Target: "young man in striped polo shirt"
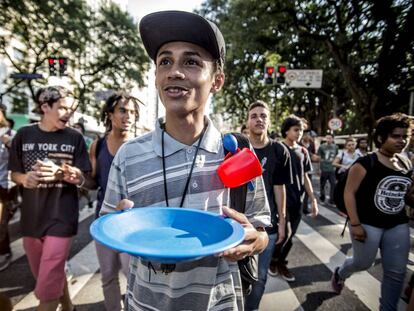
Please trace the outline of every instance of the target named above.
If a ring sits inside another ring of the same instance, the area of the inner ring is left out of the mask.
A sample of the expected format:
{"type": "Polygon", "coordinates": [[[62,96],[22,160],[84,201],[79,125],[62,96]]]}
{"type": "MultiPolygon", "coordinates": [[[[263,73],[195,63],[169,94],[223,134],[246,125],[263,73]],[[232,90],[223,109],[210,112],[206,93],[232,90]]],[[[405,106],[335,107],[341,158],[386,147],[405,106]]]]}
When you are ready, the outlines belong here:
{"type": "Polygon", "coordinates": [[[224,83],[224,71],[225,42],[216,25],[193,13],[174,11],[163,11],[144,16],[140,24],[140,32],[145,47],[156,66],[156,86],[161,100],[166,110],[166,117],[159,119],[153,132],[127,142],[119,150],[113,162],[109,177],[102,213],[113,212],[116,208],[159,206],[179,206],[204,210],[227,215],[242,223],[246,230],[246,237],[244,243],[217,256],[210,256],[194,261],[175,264],[175,270],[164,274],[160,263],[131,258],[126,301],[126,310],[243,310],[243,300],[240,276],[237,261],[249,255],[260,252],[267,246],[268,238],[264,228],[270,225],[270,215],[262,178],[255,179],[255,190],[247,193],[245,216],[225,207],[229,193],[217,176],[216,169],[223,162],[224,154],[221,134],[204,114],[208,96],[219,91],[224,83]],[[194,156],[194,168],[190,176],[194,156]],[[189,188],[185,189],[188,180],[189,188]]]}

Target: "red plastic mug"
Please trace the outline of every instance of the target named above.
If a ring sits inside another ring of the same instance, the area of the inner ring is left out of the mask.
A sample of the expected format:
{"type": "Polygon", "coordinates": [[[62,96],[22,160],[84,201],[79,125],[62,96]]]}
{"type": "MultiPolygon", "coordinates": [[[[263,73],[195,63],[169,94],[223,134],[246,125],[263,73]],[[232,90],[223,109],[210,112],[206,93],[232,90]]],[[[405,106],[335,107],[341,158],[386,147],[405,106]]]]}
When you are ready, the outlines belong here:
{"type": "Polygon", "coordinates": [[[233,188],[238,187],[248,182],[261,175],[262,175],[262,168],[260,163],[257,157],[251,150],[247,148],[243,148],[243,149],[230,157],[225,159],[225,161],[218,167],[217,172],[221,180],[226,187],[233,188]]]}

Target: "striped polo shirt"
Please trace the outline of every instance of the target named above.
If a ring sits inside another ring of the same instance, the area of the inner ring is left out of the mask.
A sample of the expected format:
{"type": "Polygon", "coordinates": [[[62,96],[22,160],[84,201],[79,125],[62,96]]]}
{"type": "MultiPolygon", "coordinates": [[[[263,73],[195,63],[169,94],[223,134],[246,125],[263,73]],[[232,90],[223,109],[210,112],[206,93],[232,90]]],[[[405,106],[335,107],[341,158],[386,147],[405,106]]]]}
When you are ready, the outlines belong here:
{"type": "MultiPolygon", "coordinates": [[[[159,263],[146,261],[132,256],[127,289],[126,310],[243,310],[243,302],[240,276],[237,263],[213,256],[209,256],[195,261],[178,263],[173,272],[167,274],[162,272],[159,263]]],[[[120,148],[115,157],[109,174],[107,188],[101,214],[113,212],[119,201],[126,198],[134,202],[134,207],[166,206],[164,194],[164,182],[162,165],[161,126],[165,120],[161,119],[157,122],[155,131],[129,141],[120,148]]],[[[206,116],[207,128],[200,146],[184,203],[182,208],[192,208],[221,214],[221,206],[228,205],[229,191],[221,182],[216,172],[224,157],[224,152],[221,133],[215,128],[210,120],[206,116]]],[[[180,143],[165,132],[164,137],[164,148],[169,206],[179,206],[194,157],[198,141],[191,146],[180,143]]],[[[246,202],[246,215],[254,227],[266,227],[270,225],[270,212],[261,176],[255,180],[255,191],[248,191],[246,202]]]]}

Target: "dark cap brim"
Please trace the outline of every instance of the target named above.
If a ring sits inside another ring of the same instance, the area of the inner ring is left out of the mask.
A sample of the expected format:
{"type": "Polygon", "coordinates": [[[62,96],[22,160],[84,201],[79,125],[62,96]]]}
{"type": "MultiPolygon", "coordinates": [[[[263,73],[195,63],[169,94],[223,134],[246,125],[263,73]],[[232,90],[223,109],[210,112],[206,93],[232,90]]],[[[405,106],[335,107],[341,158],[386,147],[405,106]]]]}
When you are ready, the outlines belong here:
{"type": "Polygon", "coordinates": [[[222,65],[224,65],[225,51],[225,44],[224,39],[219,29],[215,24],[196,14],[182,11],[162,11],[149,14],[142,18],[139,28],[142,40],[145,48],[151,59],[156,60],[157,53],[161,46],[169,42],[180,41],[192,43],[200,46],[210,53],[215,60],[219,60],[222,65]]]}

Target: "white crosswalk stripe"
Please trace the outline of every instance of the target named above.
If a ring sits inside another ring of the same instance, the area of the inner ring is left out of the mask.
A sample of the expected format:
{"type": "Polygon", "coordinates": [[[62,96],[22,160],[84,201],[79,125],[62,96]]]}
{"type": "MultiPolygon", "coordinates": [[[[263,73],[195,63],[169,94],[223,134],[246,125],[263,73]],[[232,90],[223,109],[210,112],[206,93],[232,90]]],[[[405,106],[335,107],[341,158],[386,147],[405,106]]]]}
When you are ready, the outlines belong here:
{"type": "MultiPolygon", "coordinates": [[[[336,267],[342,265],[346,257],[341,251],[304,222],[302,221],[297,232],[296,236],[333,272],[336,267]],[[321,239],[326,241],[324,243],[320,243],[321,239]]],[[[368,272],[364,271],[352,275],[348,280],[347,278],[345,285],[356,293],[356,294],[367,307],[372,310],[379,310],[379,305],[380,289],[381,285],[380,282],[373,277],[368,272]]],[[[335,223],[341,222],[345,223],[342,217],[324,207],[321,207],[321,215],[326,218],[335,223]]],[[[400,306],[400,310],[406,310],[406,304],[401,300],[400,306]]]]}
{"type": "Polygon", "coordinates": [[[277,277],[268,277],[268,280],[266,284],[266,288],[259,307],[260,311],[275,311],[275,306],[274,302],[277,302],[277,306],[278,310],[285,310],[304,311],[300,304],[295,294],[290,287],[288,283],[281,278],[277,277]]]}
{"type": "MultiPolygon", "coordinates": [[[[69,261],[73,275],[73,279],[69,284],[69,288],[70,294],[72,298],[81,290],[93,275],[98,270],[99,266],[96,255],[95,249],[94,242],[91,242],[69,261]]],[[[15,310],[24,310],[28,308],[36,306],[39,303],[33,292],[32,292],[26,296],[15,306],[15,310]]]]}
{"type": "MultiPolygon", "coordinates": [[[[25,255],[24,249],[23,246],[23,240],[24,239],[20,238],[11,243],[11,250],[13,255],[12,258],[12,262],[13,262],[25,255]]],[[[92,215],[94,215],[94,209],[85,207],[79,211],[79,222],[81,222],[92,215]]]]}

